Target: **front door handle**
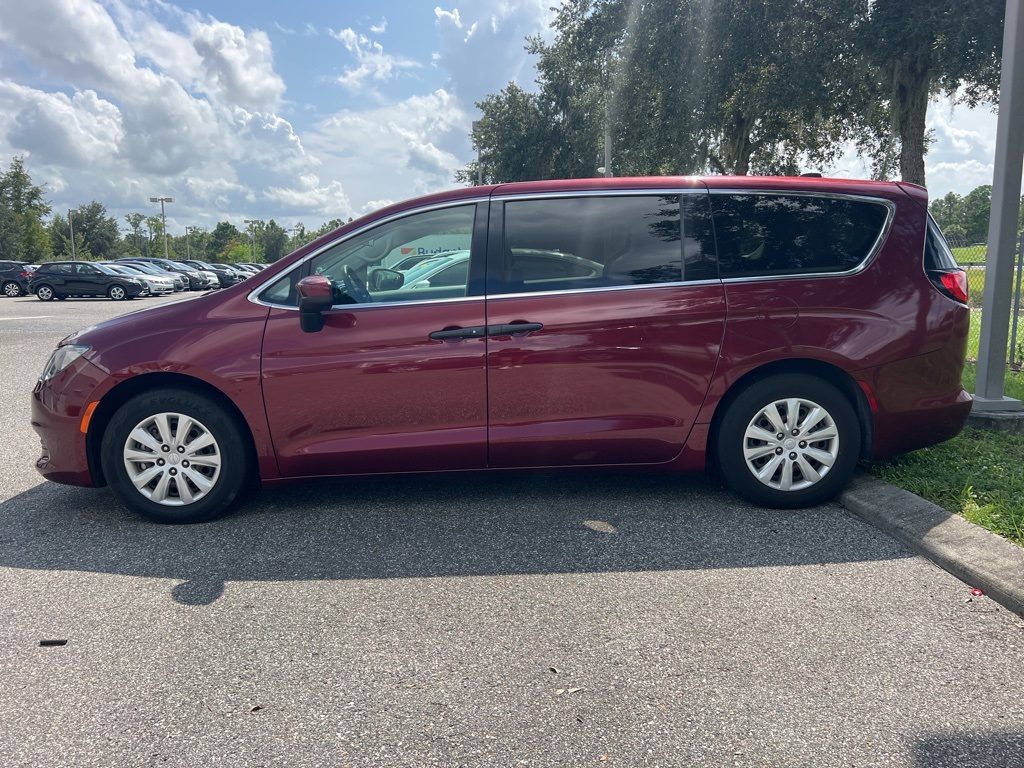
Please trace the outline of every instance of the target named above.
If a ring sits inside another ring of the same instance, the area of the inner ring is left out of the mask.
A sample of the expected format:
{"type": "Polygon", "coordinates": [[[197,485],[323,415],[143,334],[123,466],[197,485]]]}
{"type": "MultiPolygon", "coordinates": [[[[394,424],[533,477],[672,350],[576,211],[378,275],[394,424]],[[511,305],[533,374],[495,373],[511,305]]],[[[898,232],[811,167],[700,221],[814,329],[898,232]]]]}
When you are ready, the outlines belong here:
{"type": "Polygon", "coordinates": [[[449,341],[473,338],[481,338],[487,335],[487,326],[474,326],[463,328],[453,327],[431,332],[429,338],[435,340],[449,341]]]}

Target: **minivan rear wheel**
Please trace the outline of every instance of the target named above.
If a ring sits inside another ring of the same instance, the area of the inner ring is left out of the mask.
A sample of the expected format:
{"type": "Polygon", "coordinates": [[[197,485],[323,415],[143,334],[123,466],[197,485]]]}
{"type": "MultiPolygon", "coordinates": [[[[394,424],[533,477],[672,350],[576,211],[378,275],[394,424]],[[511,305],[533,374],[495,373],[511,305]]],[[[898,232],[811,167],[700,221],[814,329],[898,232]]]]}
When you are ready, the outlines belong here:
{"type": "Polygon", "coordinates": [[[851,479],[860,451],[860,429],[853,406],[839,390],[824,380],[806,374],[781,374],[755,382],[744,390],[729,404],[716,432],[716,459],[725,479],[739,495],[761,506],[779,508],[798,508],[825,502],[835,497],[851,479]]]}
{"type": "Polygon", "coordinates": [[[184,390],[160,389],[141,394],[128,401],[116,412],[104,433],[101,448],[102,469],[113,490],[127,507],[155,522],[181,524],[207,521],[226,513],[245,486],[249,470],[249,455],[241,432],[233,418],[218,404],[204,396],[184,390]]]}

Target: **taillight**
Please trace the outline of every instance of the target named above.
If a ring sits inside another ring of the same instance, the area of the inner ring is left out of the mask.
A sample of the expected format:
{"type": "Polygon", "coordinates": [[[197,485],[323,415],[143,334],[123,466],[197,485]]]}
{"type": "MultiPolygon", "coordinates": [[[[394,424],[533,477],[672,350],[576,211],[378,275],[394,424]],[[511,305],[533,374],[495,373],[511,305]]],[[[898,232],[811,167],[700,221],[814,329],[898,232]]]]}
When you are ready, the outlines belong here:
{"type": "Polygon", "coordinates": [[[929,271],[929,277],[931,281],[940,292],[952,299],[967,304],[969,295],[969,290],[966,272],[962,270],[937,271],[929,271]]]}

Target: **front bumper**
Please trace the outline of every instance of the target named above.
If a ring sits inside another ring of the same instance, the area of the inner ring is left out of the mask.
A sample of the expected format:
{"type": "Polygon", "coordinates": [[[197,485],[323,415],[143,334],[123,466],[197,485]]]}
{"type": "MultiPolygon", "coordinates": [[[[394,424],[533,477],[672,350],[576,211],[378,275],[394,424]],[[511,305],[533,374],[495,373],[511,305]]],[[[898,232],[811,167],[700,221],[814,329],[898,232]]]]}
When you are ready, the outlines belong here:
{"type": "Polygon", "coordinates": [[[41,439],[41,454],[36,463],[36,468],[44,478],[58,483],[89,487],[95,487],[94,474],[90,469],[87,446],[87,435],[81,428],[83,417],[89,404],[98,400],[108,378],[107,374],[81,357],[47,382],[38,381],[31,396],[31,425],[41,439]]]}

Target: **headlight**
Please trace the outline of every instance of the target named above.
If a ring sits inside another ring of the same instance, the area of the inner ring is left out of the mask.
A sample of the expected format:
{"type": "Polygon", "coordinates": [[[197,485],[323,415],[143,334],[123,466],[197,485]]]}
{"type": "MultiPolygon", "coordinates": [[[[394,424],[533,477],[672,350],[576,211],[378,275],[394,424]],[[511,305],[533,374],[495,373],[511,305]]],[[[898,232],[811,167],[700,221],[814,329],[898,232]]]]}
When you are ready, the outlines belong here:
{"type": "Polygon", "coordinates": [[[51,355],[40,378],[40,381],[46,381],[52,378],[65,369],[80,357],[90,351],[91,347],[84,345],[65,345],[56,349],[51,355]]]}

